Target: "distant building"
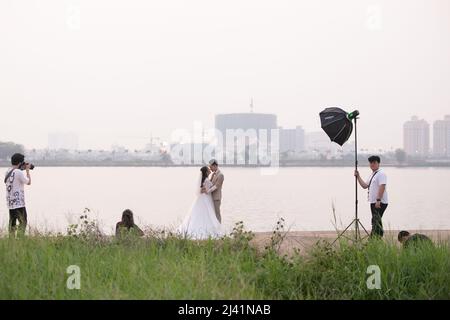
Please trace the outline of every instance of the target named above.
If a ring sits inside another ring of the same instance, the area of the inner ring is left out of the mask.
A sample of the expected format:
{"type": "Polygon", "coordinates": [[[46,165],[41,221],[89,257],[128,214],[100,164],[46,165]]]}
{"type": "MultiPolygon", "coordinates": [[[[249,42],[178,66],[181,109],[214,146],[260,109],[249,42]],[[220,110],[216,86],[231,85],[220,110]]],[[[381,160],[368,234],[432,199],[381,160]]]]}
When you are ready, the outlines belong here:
{"type": "Polygon", "coordinates": [[[220,131],[225,137],[227,130],[236,130],[240,129],[244,130],[253,129],[257,130],[257,131],[262,129],[267,130],[277,129],[277,116],[273,114],[269,114],[255,113],[249,112],[251,113],[242,113],[220,114],[216,115],[215,120],[215,125],[216,129],[220,131]]]}
{"type": "Polygon", "coordinates": [[[220,114],[216,115],[215,120],[215,129],[220,132],[222,136],[223,148],[223,155],[228,163],[249,164],[253,164],[257,161],[255,157],[260,155],[254,150],[260,145],[267,145],[267,149],[270,154],[270,146],[272,142],[272,130],[278,129],[277,122],[277,116],[273,114],[267,114],[250,112],[248,113],[242,113],[220,114]]]}
{"type": "Polygon", "coordinates": [[[412,119],[404,124],[404,149],[407,154],[412,157],[419,158],[425,158],[429,155],[430,145],[430,128],[429,123],[422,119],[419,120],[418,117],[412,117],[412,119]]]}
{"type": "Polygon", "coordinates": [[[287,129],[280,127],[279,137],[280,141],[279,149],[280,153],[284,153],[288,152],[299,153],[305,150],[305,130],[300,126],[295,127],[297,128],[291,129],[287,129]]]}
{"type": "Polygon", "coordinates": [[[311,152],[312,151],[314,152],[325,153],[337,150],[337,147],[333,145],[330,139],[326,134],[326,133],[322,131],[319,131],[315,132],[311,132],[307,133],[306,138],[306,146],[307,150],[311,152]]]}
{"type": "Polygon", "coordinates": [[[78,135],[74,133],[66,132],[57,132],[53,133],[48,134],[48,149],[51,150],[77,150],[78,148],[78,135]]]}
{"type": "Polygon", "coordinates": [[[434,122],[433,129],[433,152],[434,156],[439,157],[443,157],[450,158],[450,115],[446,115],[444,120],[438,120],[434,122]]]}

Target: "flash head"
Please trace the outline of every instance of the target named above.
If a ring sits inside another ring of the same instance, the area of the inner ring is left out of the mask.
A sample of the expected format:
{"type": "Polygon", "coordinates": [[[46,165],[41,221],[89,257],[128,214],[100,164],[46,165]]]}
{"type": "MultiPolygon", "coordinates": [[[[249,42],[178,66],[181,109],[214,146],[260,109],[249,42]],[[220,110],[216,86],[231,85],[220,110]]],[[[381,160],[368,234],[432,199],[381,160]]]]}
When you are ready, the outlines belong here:
{"type": "Polygon", "coordinates": [[[348,118],[351,120],[356,119],[360,114],[358,110],[356,110],[348,114],[348,118]]]}

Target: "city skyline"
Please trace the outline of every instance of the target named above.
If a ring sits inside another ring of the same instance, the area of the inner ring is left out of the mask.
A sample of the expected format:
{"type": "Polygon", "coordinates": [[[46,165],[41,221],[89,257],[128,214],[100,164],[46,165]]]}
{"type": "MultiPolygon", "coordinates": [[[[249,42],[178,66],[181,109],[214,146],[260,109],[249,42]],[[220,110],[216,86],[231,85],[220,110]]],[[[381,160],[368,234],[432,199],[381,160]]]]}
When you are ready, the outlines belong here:
{"type": "MultiPolygon", "coordinates": [[[[374,150],[392,151],[396,149],[401,149],[405,150],[407,154],[414,157],[425,158],[430,155],[448,157],[449,144],[450,140],[450,115],[445,115],[440,119],[436,119],[430,122],[413,115],[402,124],[402,141],[401,145],[387,149],[373,147],[374,150]]],[[[120,148],[142,150],[153,144],[169,145],[181,141],[172,138],[164,139],[152,132],[148,137],[139,137],[139,144],[133,147],[122,144],[113,141],[109,146],[100,148],[87,148],[79,147],[79,142],[80,138],[77,132],[69,131],[54,131],[47,134],[47,141],[45,146],[38,148],[29,147],[25,145],[25,149],[43,149],[56,150],[60,149],[73,150],[86,150],[90,149],[99,150],[112,150],[115,148],[120,148]]],[[[273,127],[280,130],[280,151],[287,151],[286,144],[292,145],[298,143],[293,140],[300,139],[301,148],[298,146],[294,148],[298,152],[312,147],[312,141],[316,141],[319,149],[325,149],[324,145],[332,145],[327,136],[321,130],[311,131],[307,131],[300,123],[289,128],[278,123],[276,114],[260,114],[262,115],[275,116],[273,127]],[[283,141],[283,139],[292,140],[289,142],[283,141]],[[299,129],[301,133],[299,137],[299,129]]],[[[221,130],[216,127],[204,127],[203,123],[197,122],[189,128],[187,127],[180,130],[189,133],[193,133],[199,125],[204,131],[221,130]]],[[[248,115],[259,114],[252,111],[245,113],[233,113],[229,115],[248,115]]],[[[251,128],[243,126],[238,128],[245,130],[251,128]]],[[[216,120],[218,116],[228,115],[229,114],[214,115],[216,120]]],[[[363,146],[359,148],[369,150],[371,149],[363,146]]],[[[180,129],[174,129],[173,132],[175,132],[180,129]]],[[[9,141],[16,143],[20,143],[16,141],[9,141]]],[[[351,141],[346,144],[353,143],[351,141]]]]}

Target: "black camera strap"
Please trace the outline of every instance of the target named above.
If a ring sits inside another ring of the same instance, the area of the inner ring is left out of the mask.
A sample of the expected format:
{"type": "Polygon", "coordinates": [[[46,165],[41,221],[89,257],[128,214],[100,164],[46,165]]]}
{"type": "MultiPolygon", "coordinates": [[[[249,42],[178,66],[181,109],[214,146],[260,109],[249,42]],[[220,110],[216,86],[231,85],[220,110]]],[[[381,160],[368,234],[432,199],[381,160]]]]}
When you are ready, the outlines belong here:
{"type": "Polygon", "coordinates": [[[5,185],[6,184],[8,180],[16,169],[13,169],[9,171],[4,180],[5,185]]]}
{"type": "Polygon", "coordinates": [[[379,170],[375,172],[375,174],[374,172],[369,182],[368,187],[368,200],[370,196],[370,188],[373,180],[375,176],[379,171],[379,170]]]}

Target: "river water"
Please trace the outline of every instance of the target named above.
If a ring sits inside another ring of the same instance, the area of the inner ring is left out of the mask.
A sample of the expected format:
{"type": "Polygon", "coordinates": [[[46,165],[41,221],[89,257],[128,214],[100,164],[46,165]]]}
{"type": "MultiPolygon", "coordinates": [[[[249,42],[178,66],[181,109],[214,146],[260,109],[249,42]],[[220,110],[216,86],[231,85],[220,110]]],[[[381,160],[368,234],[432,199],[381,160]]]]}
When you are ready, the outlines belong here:
{"type": "MultiPolygon", "coordinates": [[[[97,219],[105,232],[111,233],[123,210],[128,208],[134,211],[136,222],[141,225],[172,228],[177,226],[188,211],[193,201],[199,168],[167,168],[109,167],[102,168],[78,167],[44,167],[35,169],[32,173],[33,184],[25,190],[30,226],[49,231],[64,231],[69,223],[76,221],[85,208],[89,208],[91,218],[97,219]]],[[[334,230],[333,206],[335,210],[338,225],[347,225],[354,217],[354,180],[352,168],[282,168],[270,175],[264,174],[257,168],[222,168],[225,178],[222,211],[224,225],[228,230],[238,221],[243,221],[248,228],[254,231],[271,231],[280,217],[285,219],[286,228],[295,231],[334,230]]],[[[390,205],[384,217],[385,227],[394,229],[450,229],[450,168],[386,168],[390,205]]],[[[364,225],[370,227],[370,212],[367,202],[367,193],[360,189],[360,216],[364,225]]],[[[0,226],[6,227],[8,222],[8,212],[4,203],[0,208],[0,226]]],[[[367,177],[371,172],[363,167],[361,174],[367,177]]],[[[5,200],[5,190],[1,187],[0,197],[5,200]]]]}

